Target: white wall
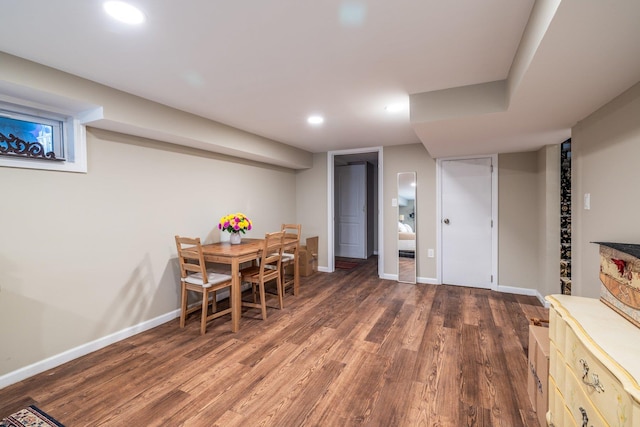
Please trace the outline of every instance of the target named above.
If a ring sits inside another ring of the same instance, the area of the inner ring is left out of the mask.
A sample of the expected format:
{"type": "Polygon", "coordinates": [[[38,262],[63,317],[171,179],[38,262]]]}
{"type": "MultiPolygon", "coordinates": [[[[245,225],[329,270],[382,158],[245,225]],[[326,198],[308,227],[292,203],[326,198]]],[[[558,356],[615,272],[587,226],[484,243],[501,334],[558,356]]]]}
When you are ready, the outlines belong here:
{"type": "Polygon", "coordinates": [[[174,234],[200,237],[208,242],[219,241],[218,219],[225,214],[242,211],[253,220],[255,229],[247,235],[261,237],[265,232],[279,229],[282,222],[296,222],[295,174],[292,170],[238,160],[197,150],[94,129],[88,129],[88,152],[89,172],[84,174],[5,168],[0,168],[0,180],[3,184],[0,221],[3,225],[0,249],[0,342],[12,344],[3,346],[0,355],[0,377],[4,374],[172,311],[178,308],[179,287],[174,234]]]}
{"type": "Polygon", "coordinates": [[[318,265],[325,268],[328,264],[327,255],[327,238],[328,232],[327,223],[328,208],[327,183],[327,153],[317,153],[313,155],[313,165],[311,169],[296,172],[296,192],[295,196],[296,204],[296,222],[302,224],[302,244],[307,237],[318,236],[318,265]]]}
{"type": "Polygon", "coordinates": [[[574,295],[599,297],[600,290],[598,245],[591,243],[597,241],[621,242],[640,244],[640,199],[638,191],[640,180],[640,82],[577,124],[572,130],[572,258],[572,291],[574,295]],[[585,192],[591,195],[591,210],[583,209],[583,199],[585,192]]]}
{"type": "Polygon", "coordinates": [[[540,198],[538,192],[539,181],[537,152],[505,154],[499,155],[498,164],[499,194],[498,219],[499,256],[498,285],[503,286],[535,289],[540,285],[538,270],[538,248],[540,243],[538,226],[540,198]]]}
{"type": "Polygon", "coordinates": [[[411,144],[384,147],[384,185],[383,189],[384,194],[381,206],[384,212],[384,237],[386,246],[383,266],[385,274],[396,275],[398,270],[397,231],[398,216],[397,207],[392,207],[392,199],[398,197],[397,176],[398,172],[416,172],[416,256],[418,281],[433,281],[437,278],[436,269],[436,258],[427,258],[427,252],[429,248],[436,249],[436,162],[430,156],[422,144],[411,144]]]}
{"type": "Polygon", "coordinates": [[[560,272],[561,248],[560,237],[561,192],[560,187],[560,144],[544,146],[538,152],[538,177],[539,181],[538,188],[539,199],[538,210],[538,223],[539,243],[538,247],[539,259],[538,283],[536,287],[541,296],[561,293],[560,272]]]}

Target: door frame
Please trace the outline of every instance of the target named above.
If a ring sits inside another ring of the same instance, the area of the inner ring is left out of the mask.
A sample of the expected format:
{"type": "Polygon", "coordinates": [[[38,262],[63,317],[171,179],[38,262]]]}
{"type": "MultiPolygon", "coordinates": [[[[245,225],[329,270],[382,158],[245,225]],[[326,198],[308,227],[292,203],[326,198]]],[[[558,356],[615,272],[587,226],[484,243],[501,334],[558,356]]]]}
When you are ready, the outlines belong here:
{"type": "Polygon", "coordinates": [[[377,247],[378,251],[378,276],[382,277],[383,273],[382,268],[384,264],[384,226],[383,211],[380,207],[383,200],[384,177],[383,170],[383,146],[357,149],[330,151],[327,154],[327,178],[328,212],[327,217],[328,223],[327,228],[328,232],[327,241],[327,266],[328,272],[335,272],[335,250],[334,246],[335,226],[335,191],[334,187],[335,161],[335,156],[353,154],[377,152],[378,158],[378,164],[377,168],[378,176],[378,202],[376,207],[378,218],[378,243],[377,247]]]}
{"type": "Polygon", "coordinates": [[[471,159],[482,158],[491,158],[491,162],[493,169],[491,175],[492,218],[493,224],[491,236],[491,243],[492,247],[491,256],[491,271],[492,279],[490,289],[494,291],[498,289],[498,228],[499,224],[498,219],[498,154],[490,154],[488,155],[478,155],[440,158],[436,159],[436,233],[438,256],[436,265],[437,273],[437,284],[443,284],[442,269],[443,259],[442,242],[442,161],[471,159]]]}

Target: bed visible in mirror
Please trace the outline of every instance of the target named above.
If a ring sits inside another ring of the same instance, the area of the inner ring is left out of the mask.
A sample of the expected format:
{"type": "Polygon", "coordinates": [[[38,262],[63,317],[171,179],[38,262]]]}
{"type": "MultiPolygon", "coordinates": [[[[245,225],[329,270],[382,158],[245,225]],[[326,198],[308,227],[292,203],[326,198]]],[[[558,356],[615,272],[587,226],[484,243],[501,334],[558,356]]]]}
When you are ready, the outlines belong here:
{"type": "Polygon", "coordinates": [[[415,251],[416,247],[415,242],[415,233],[410,225],[399,222],[398,227],[398,249],[400,257],[415,258],[415,251]]]}
{"type": "Polygon", "coordinates": [[[397,240],[398,254],[398,282],[416,283],[416,214],[416,176],[415,172],[403,172],[398,174],[398,236],[397,240]]]}

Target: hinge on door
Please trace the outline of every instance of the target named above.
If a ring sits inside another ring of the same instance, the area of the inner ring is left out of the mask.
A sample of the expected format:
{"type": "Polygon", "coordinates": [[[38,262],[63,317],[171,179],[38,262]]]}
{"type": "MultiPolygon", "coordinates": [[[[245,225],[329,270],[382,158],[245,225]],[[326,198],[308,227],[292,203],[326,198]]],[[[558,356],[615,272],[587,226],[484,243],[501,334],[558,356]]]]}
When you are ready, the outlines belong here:
{"type": "Polygon", "coordinates": [[[492,164],[490,167],[490,171],[492,174],[494,170],[494,166],[492,164]]]}
{"type": "Polygon", "coordinates": [[[491,228],[493,228],[494,222],[493,224],[493,220],[491,220],[491,228]]]}
{"type": "Polygon", "coordinates": [[[491,280],[490,280],[492,284],[493,282],[493,275],[491,275],[491,280]]]}

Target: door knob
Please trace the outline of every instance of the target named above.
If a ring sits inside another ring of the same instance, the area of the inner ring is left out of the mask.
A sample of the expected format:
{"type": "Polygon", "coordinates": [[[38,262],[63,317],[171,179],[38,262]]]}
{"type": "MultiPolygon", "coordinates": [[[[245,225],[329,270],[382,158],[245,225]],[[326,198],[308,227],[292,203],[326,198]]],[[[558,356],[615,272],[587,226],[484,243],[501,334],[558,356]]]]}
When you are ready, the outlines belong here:
{"type": "Polygon", "coordinates": [[[447,224],[447,226],[450,222],[448,218],[447,218],[443,220],[444,224],[447,224]]]}

